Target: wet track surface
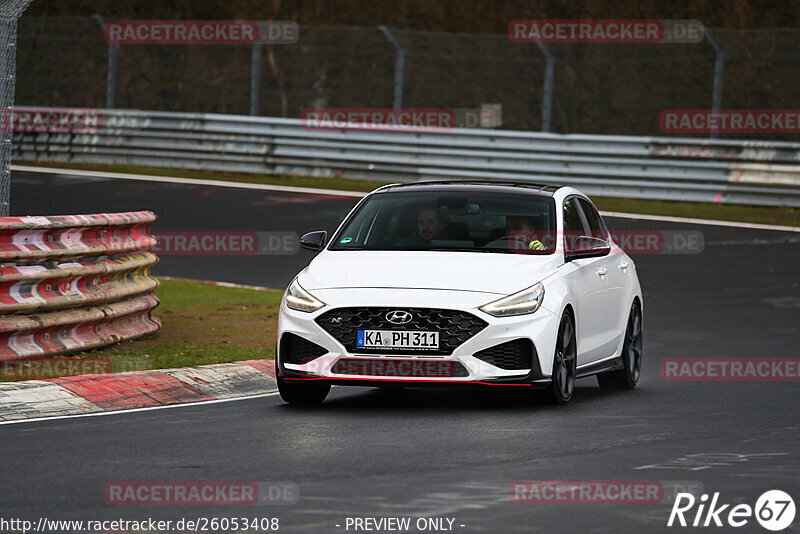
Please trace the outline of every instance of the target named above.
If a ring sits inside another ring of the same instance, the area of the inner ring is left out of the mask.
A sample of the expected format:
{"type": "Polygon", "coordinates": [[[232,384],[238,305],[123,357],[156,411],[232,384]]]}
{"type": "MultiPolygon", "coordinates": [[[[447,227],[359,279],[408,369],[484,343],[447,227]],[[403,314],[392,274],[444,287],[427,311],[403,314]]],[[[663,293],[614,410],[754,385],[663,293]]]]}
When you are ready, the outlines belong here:
{"type": "MultiPolygon", "coordinates": [[[[13,490],[2,497],[3,516],[60,519],[235,517],[278,517],[286,532],[345,532],[346,517],[395,516],[454,518],[454,532],[645,532],[666,530],[670,504],[528,504],[509,501],[509,484],[519,480],[637,480],[694,482],[720,495],[721,502],[754,504],[764,490],[779,489],[800,497],[800,424],[798,382],[674,382],[659,377],[659,360],[670,357],[799,357],[800,332],[800,234],[609,218],[612,230],[701,230],[706,248],[698,255],[634,255],[645,298],[644,367],[640,388],[630,393],[601,392],[593,378],[580,380],[572,403],[564,408],[526,403],[521,391],[428,391],[382,392],[370,389],[335,388],[322,408],[304,409],[284,405],[277,396],[225,403],[107,416],[0,426],[0,450],[3,454],[2,487],[13,490]],[[103,487],[113,481],[192,481],[290,481],[299,484],[300,498],[296,504],[280,506],[109,506],[104,502],[103,487]]],[[[241,230],[302,232],[333,228],[356,199],[330,196],[37,175],[15,172],[12,193],[12,214],[52,214],[152,209],[161,216],[155,231],[241,230]]],[[[165,256],[155,273],[281,287],[313,256],[301,252],[287,256],[165,256]]],[[[737,532],[765,532],[754,520],[737,532]]]]}
{"type": "MultiPolygon", "coordinates": [[[[253,232],[284,234],[288,232],[300,235],[309,231],[324,229],[333,230],[358,199],[346,196],[304,194],[145,182],[134,182],[63,176],[55,179],[50,176],[16,172],[12,189],[12,215],[26,215],[153,210],[160,218],[152,227],[153,231],[171,236],[176,233],[197,232],[238,232],[242,235],[253,232]]],[[[180,251],[172,247],[171,254],[161,254],[155,274],[207,279],[284,288],[292,278],[312,257],[310,253],[259,255],[244,255],[241,244],[231,247],[228,241],[226,247],[231,254],[198,256],[184,254],[190,248],[188,243],[180,251]]]]}

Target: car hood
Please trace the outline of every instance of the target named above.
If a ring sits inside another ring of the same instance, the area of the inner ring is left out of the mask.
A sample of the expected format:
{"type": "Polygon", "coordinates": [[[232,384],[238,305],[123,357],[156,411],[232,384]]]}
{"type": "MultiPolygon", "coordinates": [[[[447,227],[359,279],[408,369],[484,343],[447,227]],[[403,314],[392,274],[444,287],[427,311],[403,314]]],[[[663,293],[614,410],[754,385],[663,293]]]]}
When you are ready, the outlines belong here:
{"type": "Polygon", "coordinates": [[[533,285],[550,275],[562,263],[560,255],[532,255],[460,252],[392,251],[323,251],[298,276],[299,284],[308,290],[343,288],[386,288],[437,289],[480,292],[506,295],[533,285]]]}

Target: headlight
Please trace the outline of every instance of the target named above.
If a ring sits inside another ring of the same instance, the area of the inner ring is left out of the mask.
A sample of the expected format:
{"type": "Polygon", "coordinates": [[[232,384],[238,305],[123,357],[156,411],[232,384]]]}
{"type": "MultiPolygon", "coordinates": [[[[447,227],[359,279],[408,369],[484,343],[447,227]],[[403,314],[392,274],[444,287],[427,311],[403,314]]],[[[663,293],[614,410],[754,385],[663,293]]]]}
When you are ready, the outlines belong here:
{"type": "Polygon", "coordinates": [[[543,284],[539,283],[534,286],[516,293],[507,296],[487,304],[478,309],[496,317],[503,317],[520,315],[534,313],[540,307],[544,297],[545,290],[543,284]]]}
{"type": "Polygon", "coordinates": [[[287,307],[294,310],[305,312],[313,312],[325,306],[325,303],[319,300],[305,290],[295,279],[286,290],[285,299],[287,307]]]}

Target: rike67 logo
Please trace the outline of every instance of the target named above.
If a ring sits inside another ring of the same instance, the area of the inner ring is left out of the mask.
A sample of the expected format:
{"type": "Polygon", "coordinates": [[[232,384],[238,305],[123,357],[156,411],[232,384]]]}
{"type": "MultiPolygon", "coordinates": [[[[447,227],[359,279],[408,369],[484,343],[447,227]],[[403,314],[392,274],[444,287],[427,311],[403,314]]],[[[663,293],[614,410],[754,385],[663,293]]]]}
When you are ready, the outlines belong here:
{"type": "Polygon", "coordinates": [[[780,490],[770,490],[760,496],[753,507],[747,504],[721,504],[719,500],[720,493],[715,491],[709,503],[709,494],[702,494],[698,500],[691,493],[678,493],[668,520],[667,526],[696,527],[717,527],[728,526],[736,528],[749,524],[753,518],[765,529],[776,532],[788,528],[792,523],[795,517],[795,504],[791,496],[780,490]]]}

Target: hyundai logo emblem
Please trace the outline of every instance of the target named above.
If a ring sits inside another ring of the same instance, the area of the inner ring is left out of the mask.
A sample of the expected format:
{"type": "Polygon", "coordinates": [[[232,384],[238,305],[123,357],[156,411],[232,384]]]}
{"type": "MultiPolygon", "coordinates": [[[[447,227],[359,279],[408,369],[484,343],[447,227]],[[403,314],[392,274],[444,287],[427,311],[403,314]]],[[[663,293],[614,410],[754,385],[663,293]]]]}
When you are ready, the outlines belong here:
{"type": "Polygon", "coordinates": [[[388,322],[399,325],[407,323],[411,321],[413,317],[411,313],[406,311],[395,310],[391,312],[387,313],[385,317],[388,322]]]}

